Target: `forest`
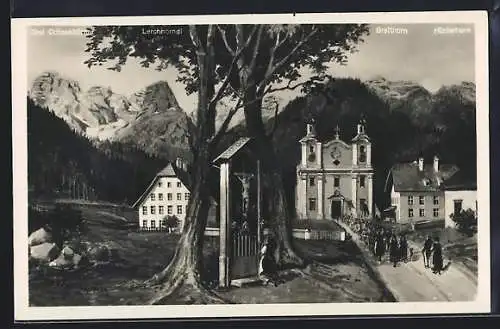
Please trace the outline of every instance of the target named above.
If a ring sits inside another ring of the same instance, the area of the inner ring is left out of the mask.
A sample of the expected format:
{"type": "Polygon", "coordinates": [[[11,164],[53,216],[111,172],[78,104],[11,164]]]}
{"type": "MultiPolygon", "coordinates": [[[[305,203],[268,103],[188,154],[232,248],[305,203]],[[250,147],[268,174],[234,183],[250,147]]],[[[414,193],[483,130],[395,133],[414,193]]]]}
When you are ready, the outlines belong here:
{"type": "Polygon", "coordinates": [[[165,165],[165,161],[155,158],[128,144],[107,141],[97,144],[72,130],[64,121],[51,112],[36,105],[28,97],[28,181],[34,197],[57,198],[69,198],[108,201],[127,204],[132,204],[142,192],[156,173],[165,165]]]}
{"type": "MultiPolygon", "coordinates": [[[[388,171],[394,163],[412,161],[422,154],[428,161],[435,154],[439,155],[442,163],[455,163],[469,179],[476,179],[476,136],[475,103],[463,96],[460,86],[443,87],[431,96],[429,102],[419,108],[412,98],[395,101],[383,99],[360,80],[344,78],[332,80],[321,92],[313,92],[290,101],[276,118],[269,119],[266,124],[267,130],[276,129],[273,139],[274,147],[286,176],[284,183],[292,213],[294,205],[295,173],[296,165],[300,160],[299,139],[304,135],[306,122],[314,118],[319,139],[326,142],[333,137],[335,127],[339,125],[341,138],[347,142],[354,136],[357,122],[362,115],[366,117],[368,135],[372,138],[373,162],[375,169],[375,201],[379,208],[384,207],[389,200],[383,190],[388,171]]],[[[104,141],[97,144],[72,131],[65,122],[50,112],[35,105],[28,98],[29,156],[29,185],[44,195],[64,192],[107,201],[131,204],[149,183],[153,176],[164,166],[166,161],[149,155],[130,143],[104,141]]],[[[245,133],[245,125],[241,123],[228,131],[218,148],[220,152],[245,133]]]]}

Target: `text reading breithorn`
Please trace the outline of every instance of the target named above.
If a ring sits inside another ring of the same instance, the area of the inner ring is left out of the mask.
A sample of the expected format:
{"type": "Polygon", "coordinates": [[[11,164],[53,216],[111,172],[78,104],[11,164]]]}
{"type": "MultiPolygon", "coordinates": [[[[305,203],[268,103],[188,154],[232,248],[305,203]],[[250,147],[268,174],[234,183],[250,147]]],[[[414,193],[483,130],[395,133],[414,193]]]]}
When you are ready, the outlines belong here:
{"type": "Polygon", "coordinates": [[[407,28],[388,26],[384,27],[377,27],[374,31],[378,34],[395,34],[404,35],[408,34],[408,30],[407,28]]]}

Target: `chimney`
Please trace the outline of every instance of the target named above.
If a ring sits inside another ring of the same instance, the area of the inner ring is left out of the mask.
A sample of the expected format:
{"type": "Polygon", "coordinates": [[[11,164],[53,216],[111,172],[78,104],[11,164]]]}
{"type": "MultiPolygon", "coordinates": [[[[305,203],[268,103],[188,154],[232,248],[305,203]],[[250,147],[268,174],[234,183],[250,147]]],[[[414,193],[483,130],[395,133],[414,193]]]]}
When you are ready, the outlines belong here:
{"type": "Polygon", "coordinates": [[[439,158],[436,154],[434,157],[433,166],[435,172],[438,172],[439,170],[439,158]]]}
{"type": "Polygon", "coordinates": [[[423,157],[419,157],[418,160],[418,165],[419,171],[423,171],[424,167],[424,161],[423,157]]]}

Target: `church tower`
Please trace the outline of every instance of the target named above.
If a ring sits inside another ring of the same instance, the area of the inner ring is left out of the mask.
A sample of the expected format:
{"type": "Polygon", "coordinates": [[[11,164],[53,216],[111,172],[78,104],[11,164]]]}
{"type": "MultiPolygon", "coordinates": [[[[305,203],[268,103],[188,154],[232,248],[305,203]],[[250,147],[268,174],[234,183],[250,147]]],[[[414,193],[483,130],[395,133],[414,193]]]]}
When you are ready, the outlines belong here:
{"type": "Polygon", "coordinates": [[[352,179],[352,198],[357,213],[366,216],[373,214],[373,170],[371,160],[371,141],[366,132],[366,121],[363,115],[357,125],[357,135],[351,140],[353,172],[352,179]]]}
{"type": "Polygon", "coordinates": [[[323,219],[323,175],[321,171],[323,166],[323,158],[322,143],[317,138],[314,121],[311,121],[306,124],[306,135],[299,141],[301,145],[301,161],[297,169],[297,178],[296,199],[297,213],[300,218],[310,217],[312,215],[316,218],[323,219]]]}

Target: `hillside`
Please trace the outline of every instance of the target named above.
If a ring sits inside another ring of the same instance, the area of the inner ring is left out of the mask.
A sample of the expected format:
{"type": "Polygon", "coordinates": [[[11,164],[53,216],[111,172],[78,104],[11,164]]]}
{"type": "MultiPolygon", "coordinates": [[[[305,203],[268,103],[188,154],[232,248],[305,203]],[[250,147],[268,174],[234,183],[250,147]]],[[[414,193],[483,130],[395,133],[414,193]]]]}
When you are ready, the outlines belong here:
{"type": "MultiPolygon", "coordinates": [[[[312,117],[316,118],[318,137],[324,141],[332,139],[337,123],[341,130],[341,138],[347,141],[354,136],[356,124],[363,112],[367,119],[367,131],[373,142],[373,163],[376,169],[375,194],[377,204],[384,205],[387,201],[383,192],[383,187],[388,170],[395,162],[412,161],[421,154],[428,158],[439,153],[442,163],[455,163],[470,176],[475,178],[476,164],[475,96],[475,84],[466,82],[456,85],[444,86],[433,94],[416,83],[406,81],[390,81],[380,78],[363,82],[356,79],[335,79],[327,86],[324,94],[312,94],[291,100],[278,114],[278,125],[273,141],[286,176],[285,183],[293,207],[293,191],[295,187],[295,167],[300,158],[299,140],[304,134],[306,120],[312,117]]],[[[98,185],[107,198],[115,198],[116,191],[122,191],[120,197],[129,199],[138,194],[144,184],[160,167],[155,157],[172,160],[179,156],[189,158],[191,154],[187,146],[187,137],[194,124],[179,106],[177,100],[166,82],[158,82],[127,98],[119,97],[108,88],[94,87],[83,93],[77,83],[48,73],[30,92],[31,106],[40,117],[40,111],[45,111],[51,119],[60,118],[54,140],[37,150],[37,160],[47,164],[41,166],[35,165],[35,179],[40,179],[40,173],[44,170],[53,171],[55,176],[59,170],[49,169],[48,163],[62,161],[52,158],[58,149],[70,150],[72,143],[87,145],[78,152],[70,153],[73,166],[83,166],[84,177],[92,178],[92,186],[98,185]],[[94,129],[103,131],[113,125],[121,128],[109,130],[113,138],[106,139],[96,144],[100,155],[94,155],[96,150],[87,139],[82,137],[81,126],[86,127],[87,134],[94,129]],[[92,106],[84,107],[84,99],[92,99],[92,106]],[[118,183],[124,177],[135,177],[130,181],[118,183]],[[110,161],[121,161],[126,164],[110,164],[110,161]],[[68,124],[75,131],[77,136],[68,128],[68,124]],[[101,157],[101,153],[106,154],[106,161],[101,157]],[[117,171],[115,167],[124,167],[117,171]],[[120,125],[122,121],[128,124],[120,125]]],[[[245,132],[244,122],[240,122],[230,129],[217,151],[221,151],[245,132]]],[[[269,131],[274,124],[274,116],[266,120],[269,131]]],[[[43,141],[49,137],[40,132],[37,138],[43,141]]],[[[51,123],[43,123],[40,127],[50,127],[51,123]]],[[[34,130],[40,129],[38,121],[34,130]]]]}
{"type": "Polygon", "coordinates": [[[29,91],[29,98],[37,105],[53,113],[64,121],[79,134],[98,141],[114,141],[134,145],[151,155],[173,160],[180,155],[189,157],[187,137],[192,124],[188,116],[180,107],[174,95],[167,82],[162,81],[152,84],[128,97],[123,95],[116,94],[110,87],[95,86],[83,91],[78,82],[65,77],[56,72],[45,72],[34,80],[29,91]]]}
{"type": "MultiPolygon", "coordinates": [[[[289,204],[293,207],[295,182],[295,169],[300,160],[300,152],[299,141],[305,133],[307,119],[314,117],[316,122],[316,129],[320,140],[327,141],[333,138],[335,126],[339,125],[341,138],[347,142],[354,137],[357,122],[363,113],[367,120],[367,132],[372,140],[373,163],[376,171],[374,188],[375,202],[382,207],[387,203],[387,196],[383,191],[386,176],[392,164],[402,161],[414,161],[421,153],[429,160],[435,153],[439,154],[443,163],[455,163],[469,176],[475,178],[476,164],[475,98],[475,86],[470,83],[443,87],[433,95],[418,84],[407,82],[392,83],[384,80],[383,83],[365,82],[355,79],[337,79],[327,86],[325,95],[310,95],[292,100],[278,115],[278,126],[273,139],[276,151],[281,162],[285,177],[284,182],[289,192],[289,204]]],[[[225,146],[245,132],[245,125],[241,123],[232,129],[226,138],[225,146]]],[[[274,124],[274,117],[267,121],[268,131],[274,124]]]]}
{"type": "Polygon", "coordinates": [[[33,192],[35,197],[75,197],[132,203],[149,183],[158,170],[164,166],[166,162],[147,155],[133,146],[119,143],[107,142],[98,149],[85,137],[78,134],[68,126],[64,120],[35,104],[28,98],[28,183],[33,192]]]}

